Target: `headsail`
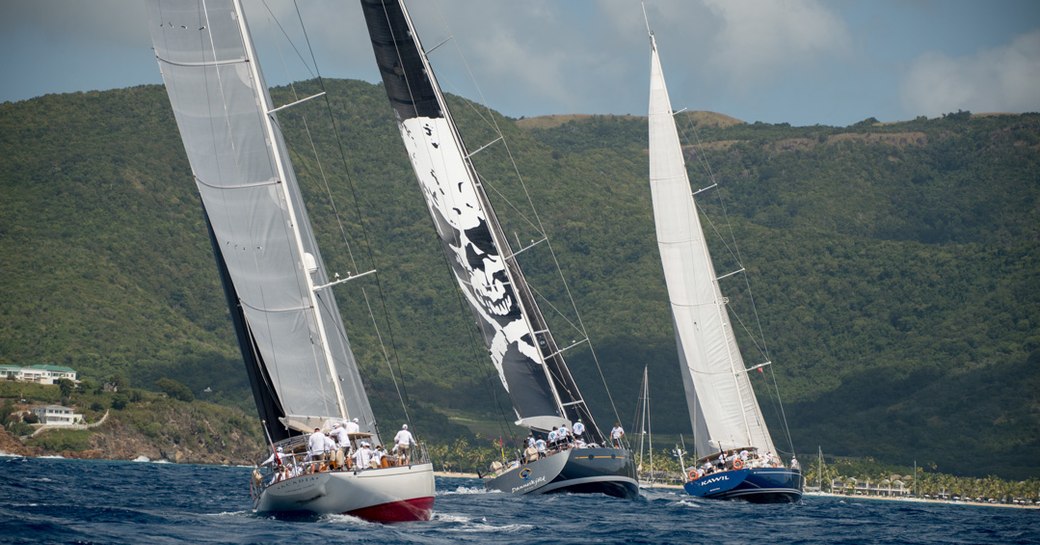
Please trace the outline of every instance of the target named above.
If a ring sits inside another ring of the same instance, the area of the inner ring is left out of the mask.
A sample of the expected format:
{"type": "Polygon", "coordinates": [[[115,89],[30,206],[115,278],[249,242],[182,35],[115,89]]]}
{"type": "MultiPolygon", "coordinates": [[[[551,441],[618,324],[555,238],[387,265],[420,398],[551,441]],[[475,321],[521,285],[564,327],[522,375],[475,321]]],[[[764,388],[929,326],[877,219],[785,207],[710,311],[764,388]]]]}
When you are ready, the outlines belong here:
{"type": "Polygon", "coordinates": [[[267,419],[267,428],[275,440],[289,435],[285,422],[296,422],[296,432],[331,418],[359,418],[365,430],[374,432],[374,420],[332,291],[315,287],[329,283],[269,96],[238,0],[156,0],[151,3],[152,36],[154,48],[206,214],[241,347],[249,370],[258,408],[265,419],[276,415],[283,423],[267,419]]]}
{"type": "Polygon", "coordinates": [[[361,0],[376,59],[407,150],[456,280],[478,321],[492,361],[511,399],[520,424],[542,430],[583,418],[594,441],[603,441],[512,253],[448,109],[440,89],[403,4],[396,0],[361,0]]]}
{"type": "Polygon", "coordinates": [[[702,456],[723,449],[752,446],[766,452],[776,452],[755,396],[727,314],[726,301],[721,292],[692,195],[682,151],[654,38],[651,33],[651,77],[649,111],[650,180],[657,238],[670,300],[691,421],[694,428],[696,453],[702,456]]]}

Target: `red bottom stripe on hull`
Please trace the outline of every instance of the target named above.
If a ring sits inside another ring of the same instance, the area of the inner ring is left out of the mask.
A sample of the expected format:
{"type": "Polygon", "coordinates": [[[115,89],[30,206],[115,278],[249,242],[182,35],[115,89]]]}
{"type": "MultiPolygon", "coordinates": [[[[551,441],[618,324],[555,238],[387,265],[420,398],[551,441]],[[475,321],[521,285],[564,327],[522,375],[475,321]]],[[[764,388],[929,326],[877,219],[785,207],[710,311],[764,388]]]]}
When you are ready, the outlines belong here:
{"type": "Polygon", "coordinates": [[[368,521],[386,523],[420,521],[427,521],[431,519],[434,500],[433,496],[380,504],[345,513],[368,521]]]}

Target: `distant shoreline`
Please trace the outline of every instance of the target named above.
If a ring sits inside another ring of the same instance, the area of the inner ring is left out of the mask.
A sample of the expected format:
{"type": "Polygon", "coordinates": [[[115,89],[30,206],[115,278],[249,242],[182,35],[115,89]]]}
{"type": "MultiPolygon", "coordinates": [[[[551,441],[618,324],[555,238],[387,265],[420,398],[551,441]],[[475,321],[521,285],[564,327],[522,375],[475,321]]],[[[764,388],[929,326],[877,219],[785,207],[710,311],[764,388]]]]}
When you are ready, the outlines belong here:
{"type": "Polygon", "coordinates": [[[931,499],[907,497],[896,497],[865,495],[853,495],[837,494],[822,492],[814,492],[810,493],[804,493],[804,496],[825,497],[847,499],[856,499],[890,501],[939,504],[1010,508],[1031,509],[1040,509],[1040,506],[1005,503],[992,503],[971,501],[931,499]]]}

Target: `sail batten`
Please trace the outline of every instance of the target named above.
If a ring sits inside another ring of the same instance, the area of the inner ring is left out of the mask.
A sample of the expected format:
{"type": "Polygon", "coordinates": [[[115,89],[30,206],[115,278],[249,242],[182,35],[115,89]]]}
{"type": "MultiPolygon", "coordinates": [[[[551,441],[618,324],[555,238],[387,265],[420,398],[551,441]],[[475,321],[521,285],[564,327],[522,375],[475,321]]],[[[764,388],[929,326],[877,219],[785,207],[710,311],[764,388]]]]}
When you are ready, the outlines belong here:
{"type": "Polygon", "coordinates": [[[719,450],[752,446],[764,452],[775,452],[774,446],[761,413],[730,324],[725,299],[722,294],[699,219],[655,42],[651,34],[651,74],[649,116],[650,182],[658,245],[670,300],[684,386],[686,390],[696,452],[702,456],[719,450]]]}

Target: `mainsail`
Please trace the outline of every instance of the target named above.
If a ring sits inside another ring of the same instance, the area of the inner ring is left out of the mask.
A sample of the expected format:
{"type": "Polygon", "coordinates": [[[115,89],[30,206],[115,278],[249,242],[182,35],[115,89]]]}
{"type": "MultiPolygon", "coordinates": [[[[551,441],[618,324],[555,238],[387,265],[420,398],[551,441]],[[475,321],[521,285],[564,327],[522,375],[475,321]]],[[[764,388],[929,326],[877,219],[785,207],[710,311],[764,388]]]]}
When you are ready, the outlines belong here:
{"type": "Polygon", "coordinates": [[[262,76],[239,0],[154,0],[151,5],[153,45],[204,208],[225,290],[259,411],[275,441],[335,419],[359,418],[365,431],[375,432],[374,420],[314,236],[272,104],[270,94],[262,76]]]}
{"type": "Polygon", "coordinates": [[[658,244],[672,310],[678,348],[697,454],[703,456],[724,449],[754,446],[764,453],[775,450],[754,393],[727,314],[726,301],[722,294],[699,219],[687,172],[655,41],[651,34],[651,77],[649,111],[649,147],[650,181],[658,244]]]}
{"type": "Polygon", "coordinates": [[[376,59],[388,97],[397,117],[400,132],[456,280],[477,319],[493,363],[507,392],[521,425],[541,430],[583,419],[593,441],[602,442],[602,437],[592,418],[505,237],[459,133],[403,3],[396,0],[361,0],[376,59]]]}

